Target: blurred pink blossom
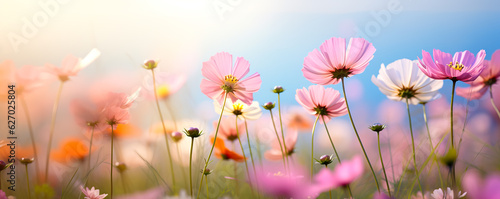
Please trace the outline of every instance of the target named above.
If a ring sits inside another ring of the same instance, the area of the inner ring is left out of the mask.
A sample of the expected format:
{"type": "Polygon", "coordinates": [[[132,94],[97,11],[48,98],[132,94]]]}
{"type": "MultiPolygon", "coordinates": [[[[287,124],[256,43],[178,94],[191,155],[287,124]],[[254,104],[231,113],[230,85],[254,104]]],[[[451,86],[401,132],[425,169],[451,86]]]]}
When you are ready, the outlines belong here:
{"type": "Polygon", "coordinates": [[[347,109],[345,105],[345,99],[340,97],[340,93],[338,91],[331,88],[326,88],[320,85],[312,85],[307,88],[297,89],[295,97],[296,101],[300,104],[311,114],[316,116],[320,115],[325,116],[324,121],[327,122],[333,117],[343,116],[343,115],[347,114],[347,109]]]}
{"type": "Polygon", "coordinates": [[[465,191],[466,190],[469,198],[473,199],[494,198],[500,198],[500,176],[498,173],[494,174],[489,174],[485,179],[481,179],[480,175],[474,171],[470,171],[465,174],[463,181],[463,186],[465,191]]]}
{"type": "Polygon", "coordinates": [[[484,63],[484,69],[475,81],[469,82],[470,86],[471,87],[465,88],[458,87],[456,90],[457,94],[458,95],[468,99],[478,99],[482,97],[486,92],[491,85],[496,84],[500,77],[500,50],[496,50],[493,54],[490,61],[484,60],[483,65],[484,63]]]}
{"type": "MultiPolygon", "coordinates": [[[[238,126],[238,133],[237,135],[236,126],[236,119],[232,117],[231,118],[225,117],[221,119],[219,130],[219,135],[218,133],[219,138],[226,140],[228,140],[232,142],[238,139],[238,135],[240,136],[244,135],[245,131],[245,128],[244,123],[239,123],[238,126]]],[[[218,121],[214,121],[214,129],[217,128],[218,121]]]]}
{"type": "Polygon", "coordinates": [[[324,186],[325,190],[330,190],[335,188],[349,185],[351,183],[360,177],[363,173],[364,168],[363,167],[363,161],[360,156],[356,156],[349,160],[345,160],[341,163],[340,163],[334,168],[333,172],[327,168],[323,168],[315,177],[315,181],[324,186]]]}
{"type": "Polygon", "coordinates": [[[62,81],[68,81],[70,76],[76,76],[80,70],[81,70],[86,67],[96,59],[100,56],[100,52],[96,49],[92,49],[83,59],[80,59],[71,55],[68,55],[63,61],[60,67],[50,64],[46,64],[45,67],[47,72],[56,76],[62,81]]]}
{"type": "MultiPolygon", "coordinates": [[[[288,130],[285,138],[285,142],[287,150],[287,155],[289,156],[293,154],[295,149],[296,141],[297,143],[298,134],[297,130],[291,129],[292,130],[288,130]]],[[[278,140],[276,140],[276,137],[271,145],[271,149],[267,150],[264,155],[266,159],[271,160],[281,160],[282,158],[282,153],[278,140]]]]}

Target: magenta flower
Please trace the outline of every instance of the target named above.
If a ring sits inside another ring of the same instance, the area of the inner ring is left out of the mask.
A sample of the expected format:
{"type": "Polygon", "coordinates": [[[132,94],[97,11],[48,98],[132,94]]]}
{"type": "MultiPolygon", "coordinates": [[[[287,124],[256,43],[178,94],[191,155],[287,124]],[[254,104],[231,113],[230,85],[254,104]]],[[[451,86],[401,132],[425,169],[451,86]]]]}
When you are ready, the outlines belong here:
{"type": "Polygon", "coordinates": [[[295,98],[299,104],[301,104],[310,114],[318,116],[325,116],[325,122],[327,122],[333,117],[343,116],[343,115],[347,114],[347,109],[345,103],[345,99],[340,97],[340,95],[338,91],[331,88],[326,88],[320,85],[313,85],[308,88],[297,89],[295,98]]]}
{"type": "Polygon", "coordinates": [[[468,192],[468,197],[472,199],[495,198],[500,198],[500,174],[491,174],[482,181],[479,174],[473,171],[469,171],[465,176],[463,180],[463,184],[464,190],[468,192]]]}
{"type": "Polygon", "coordinates": [[[91,189],[87,188],[82,188],[84,187],[80,186],[80,189],[85,196],[85,199],[103,199],[109,194],[100,194],[100,193],[99,189],[95,189],[93,186],[91,189]]]}
{"type": "Polygon", "coordinates": [[[360,177],[363,173],[363,162],[361,156],[357,156],[347,161],[343,161],[334,168],[333,172],[327,168],[323,168],[315,177],[315,181],[316,181],[325,189],[321,191],[330,190],[339,187],[347,186],[348,185],[360,177]]]}
{"type": "Polygon", "coordinates": [[[304,60],[304,66],[302,70],[304,77],[313,83],[322,85],[333,84],[337,84],[343,78],[362,73],[368,65],[373,56],[374,52],[376,51],[372,44],[362,38],[351,38],[346,49],[346,40],[343,38],[334,38],[327,40],[320,46],[320,50],[315,49],[311,52],[308,55],[304,60]]]}
{"type": "Polygon", "coordinates": [[[318,190],[320,190],[317,184],[311,182],[306,174],[304,170],[292,167],[289,171],[289,176],[279,169],[266,167],[261,170],[257,170],[257,180],[259,183],[259,189],[263,192],[272,196],[275,198],[316,198],[319,194],[318,190]]]}
{"type": "Polygon", "coordinates": [[[467,51],[460,52],[456,52],[453,57],[449,54],[436,49],[433,50],[434,61],[429,53],[423,50],[422,53],[422,59],[419,58],[419,67],[423,73],[430,77],[434,79],[450,79],[454,81],[459,81],[468,82],[473,81],[480,75],[484,68],[483,63],[486,54],[484,50],[479,51],[476,58],[471,52],[467,51]]]}
{"type": "Polygon", "coordinates": [[[200,86],[203,93],[210,98],[216,100],[222,105],[226,91],[232,102],[236,102],[238,99],[247,104],[251,104],[253,100],[253,93],[259,90],[262,81],[259,74],[255,73],[245,79],[241,79],[249,72],[249,62],[242,57],[238,57],[233,68],[233,62],[232,55],[226,52],[221,52],[211,57],[209,61],[203,63],[202,72],[203,76],[207,79],[203,79],[200,86]]]}
{"type": "Polygon", "coordinates": [[[493,53],[491,61],[484,60],[483,65],[484,65],[484,69],[480,75],[474,81],[467,83],[471,86],[468,88],[457,88],[457,95],[461,96],[468,99],[479,99],[485,94],[489,87],[497,83],[500,77],[500,50],[498,50],[493,53]]]}

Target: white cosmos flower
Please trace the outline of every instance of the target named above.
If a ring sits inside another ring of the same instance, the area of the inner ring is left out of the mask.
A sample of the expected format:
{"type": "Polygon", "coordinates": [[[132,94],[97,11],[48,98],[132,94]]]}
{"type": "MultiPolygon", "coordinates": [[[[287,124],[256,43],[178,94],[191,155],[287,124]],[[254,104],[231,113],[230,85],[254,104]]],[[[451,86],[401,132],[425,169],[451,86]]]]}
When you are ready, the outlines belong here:
{"type": "Polygon", "coordinates": [[[443,84],[443,80],[435,80],[428,77],[419,69],[417,60],[401,59],[389,64],[387,67],[382,64],[377,77],[372,76],[372,81],[379,89],[382,93],[386,95],[389,99],[397,101],[404,101],[408,98],[409,103],[415,105],[419,103],[425,103],[438,97],[438,90],[442,88],[443,84]]]}
{"type": "MultiPolygon", "coordinates": [[[[257,101],[253,101],[251,105],[248,105],[239,100],[238,100],[234,103],[233,104],[231,100],[226,100],[226,102],[223,115],[237,115],[239,119],[244,120],[255,120],[260,118],[262,114],[262,111],[260,106],[258,102],[257,101]]],[[[221,106],[215,99],[214,101],[214,106],[215,110],[219,115],[221,111],[221,106]]]]}

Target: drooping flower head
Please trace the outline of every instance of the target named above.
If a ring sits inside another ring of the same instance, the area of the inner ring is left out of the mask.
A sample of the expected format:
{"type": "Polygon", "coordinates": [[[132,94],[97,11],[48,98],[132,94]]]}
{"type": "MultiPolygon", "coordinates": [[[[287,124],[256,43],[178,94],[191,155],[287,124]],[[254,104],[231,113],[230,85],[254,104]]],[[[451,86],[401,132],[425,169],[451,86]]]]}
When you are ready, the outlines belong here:
{"type": "MultiPolygon", "coordinates": [[[[298,138],[298,134],[297,130],[293,129],[289,130],[288,129],[285,139],[286,143],[285,141],[287,151],[285,155],[287,156],[291,156],[295,151],[295,146],[298,138]]],[[[264,157],[269,160],[281,160],[283,155],[278,140],[274,139],[274,140],[271,144],[271,149],[265,152],[264,157]]]]}
{"type": "Polygon", "coordinates": [[[333,117],[343,116],[343,115],[347,114],[347,109],[345,103],[345,99],[340,97],[340,95],[338,91],[331,88],[326,88],[320,85],[312,85],[307,88],[297,89],[295,98],[297,102],[303,106],[310,114],[317,116],[324,116],[325,122],[327,122],[333,117]]]}
{"type": "Polygon", "coordinates": [[[210,60],[203,63],[202,74],[206,79],[203,78],[200,86],[203,93],[210,98],[216,100],[219,104],[223,104],[225,94],[227,91],[229,99],[235,103],[238,99],[247,104],[251,104],[253,100],[253,93],[259,90],[262,81],[259,74],[255,73],[244,79],[243,78],[249,71],[249,62],[242,57],[238,57],[233,67],[233,60],[232,55],[226,52],[221,52],[211,57],[210,60]]]}
{"type": "Polygon", "coordinates": [[[60,68],[51,64],[46,64],[46,68],[47,72],[52,74],[58,77],[62,82],[69,80],[70,75],[71,76],[76,76],[80,70],[81,70],[86,67],[90,64],[96,59],[100,56],[100,51],[96,49],[92,49],[83,59],[80,59],[71,55],[69,55],[63,60],[62,65],[60,68]]]}
{"type": "Polygon", "coordinates": [[[339,83],[341,79],[362,73],[368,65],[373,56],[374,52],[376,51],[372,44],[362,38],[351,38],[347,47],[346,46],[346,40],[343,38],[334,38],[327,40],[320,46],[320,50],[315,49],[311,52],[308,55],[304,60],[304,66],[302,70],[304,77],[313,83],[322,85],[335,84],[339,83]]]}
{"type": "MultiPolygon", "coordinates": [[[[224,115],[234,115],[238,117],[239,119],[244,120],[256,120],[260,118],[262,114],[262,111],[260,107],[259,102],[255,101],[254,101],[249,105],[246,104],[241,101],[242,100],[238,100],[234,102],[234,103],[230,101],[227,101],[224,109],[224,115]]],[[[214,101],[214,106],[216,113],[220,113],[222,108],[220,104],[216,101],[214,101]]]]}
{"type": "Polygon", "coordinates": [[[389,64],[386,67],[382,64],[377,77],[372,76],[372,81],[387,98],[397,101],[403,101],[408,99],[409,103],[416,105],[421,102],[427,102],[432,100],[439,94],[438,90],[442,88],[443,84],[443,80],[434,80],[425,75],[418,67],[418,61],[412,61],[408,59],[401,59],[389,64]]]}
{"type": "MultiPolygon", "coordinates": [[[[218,137],[232,142],[237,140],[238,136],[242,136],[245,132],[245,127],[243,123],[238,124],[238,132],[236,129],[235,122],[234,118],[230,119],[231,118],[222,118],[220,124],[219,133],[218,137]]],[[[218,123],[217,121],[214,121],[214,128],[216,128],[218,123]]]]}
{"type": "Polygon", "coordinates": [[[86,187],[87,188],[83,188],[83,186],[80,186],[80,189],[85,196],[85,199],[103,199],[109,194],[100,194],[99,191],[100,193],[99,189],[96,189],[93,187],[90,189],[86,187]]]}
{"type": "Polygon", "coordinates": [[[484,69],[483,62],[486,54],[484,50],[479,51],[476,57],[470,52],[466,50],[462,52],[456,52],[453,57],[449,54],[436,49],[434,49],[433,53],[434,61],[429,53],[423,50],[422,53],[422,59],[419,58],[419,67],[422,72],[429,77],[435,79],[442,80],[446,79],[450,79],[454,81],[460,81],[467,82],[474,81],[484,69]]]}
{"type": "MultiPolygon", "coordinates": [[[[236,162],[244,162],[246,159],[241,155],[227,148],[226,147],[223,139],[217,137],[215,143],[215,149],[216,147],[215,156],[217,157],[224,160],[233,160],[236,162]]],[[[214,141],[214,137],[211,137],[210,140],[211,140],[210,143],[213,143],[214,141]]]]}
{"type": "Polygon", "coordinates": [[[497,83],[500,78],[500,50],[496,50],[493,54],[490,61],[484,60],[483,65],[484,65],[484,69],[480,75],[473,82],[469,82],[470,86],[469,88],[462,88],[458,87],[456,91],[457,91],[457,95],[461,96],[468,99],[479,99],[485,94],[489,87],[497,83]]]}

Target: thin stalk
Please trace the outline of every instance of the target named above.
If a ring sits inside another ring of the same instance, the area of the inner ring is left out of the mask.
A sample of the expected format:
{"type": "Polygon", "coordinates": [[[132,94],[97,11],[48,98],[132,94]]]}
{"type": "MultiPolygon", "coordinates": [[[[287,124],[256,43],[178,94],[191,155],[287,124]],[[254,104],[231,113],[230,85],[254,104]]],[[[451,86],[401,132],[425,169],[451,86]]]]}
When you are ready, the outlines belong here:
{"type": "MultiPolygon", "coordinates": [[[[329,192],[330,199],[332,198],[332,191],[330,189],[329,192]]],[[[329,165],[325,164],[325,168],[328,168],[328,166],[329,165]]]]}
{"type": "Polygon", "coordinates": [[[338,154],[333,142],[328,129],[324,119],[324,117],[325,116],[321,115],[322,120],[324,124],[325,128],[326,131],[330,141],[333,149],[337,158],[338,162],[341,163],[341,160],[338,154]]]}
{"type": "MultiPolygon", "coordinates": [[[[247,174],[248,180],[250,185],[252,184],[250,174],[249,172],[247,160],[242,143],[239,135],[238,122],[238,118],[236,115],[235,120],[236,130],[238,141],[240,145],[244,159],[246,161],[244,161],[247,174]]],[[[252,191],[253,193],[253,188],[251,189],[252,191]]]]}
{"type": "Polygon", "coordinates": [[[273,110],[269,109],[272,122],[275,132],[278,142],[280,146],[280,148],[282,155],[283,163],[285,171],[286,174],[287,168],[285,160],[285,156],[286,156],[285,152],[283,148],[283,146],[279,137],[277,129],[275,123],[272,111],[273,110]]]}
{"type": "MultiPolygon", "coordinates": [[[[216,130],[214,137],[214,141],[213,141],[211,149],[209,153],[209,155],[205,163],[204,167],[202,171],[205,171],[207,167],[211,157],[215,144],[219,129],[221,120],[223,113],[226,102],[227,97],[228,93],[229,92],[225,92],[224,100],[221,111],[218,122],[216,130]]],[[[201,191],[201,187],[203,182],[203,175],[200,181],[200,184],[196,199],[197,197],[198,199],[201,191]]]]}
{"type": "Polygon", "coordinates": [[[386,173],[386,172],[382,156],[380,145],[380,137],[379,132],[377,132],[378,148],[380,158],[383,171],[385,179],[388,192],[390,198],[392,197],[391,194],[390,188],[388,180],[386,173]]]}
{"type": "Polygon", "coordinates": [[[205,176],[205,181],[207,192],[207,199],[211,198],[209,196],[209,192],[208,179],[208,175],[205,176]]]}
{"type": "Polygon", "coordinates": [[[173,112],[171,107],[170,106],[170,105],[167,100],[164,100],[166,108],[167,108],[168,113],[169,113],[174,124],[174,129],[177,130],[178,130],[177,125],[177,121],[174,113],[173,112]]]}
{"type": "Polygon", "coordinates": [[[419,173],[418,168],[416,162],[416,154],[414,140],[413,132],[412,128],[411,113],[410,115],[409,102],[407,97],[406,99],[406,104],[408,116],[409,122],[410,131],[411,135],[412,143],[412,148],[413,154],[412,152],[413,158],[413,162],[415,170],[417,180],[418,180],[420,191],[421,189],[421,193],[426,193],[424,192],[419,179],[419,173]]]}
{"type": "Polygon", "coordinates": [[[89,146],[88,162],[87,165],[87,171],[90,171],[91,165],[91,155],[93,140],[93,138],[95,126],[91,126],[91,136],[89,146]]]}
{"type": "MultiPolygon", "coordinates": [[[[28,128],[30,136],[33,149],[34,153],[34,156],[35,160],[39,160],[38,158],[38,154],[37,150],[34,136],[32,126],[31,120],[28,108],[23,96],[21,94],[20,98],[21,104],[23,107],[25,115],[27,120],[28,128]]],[[[40,170],[39,161],[35,161],[35,168],[36,170],[35,175],[38,182],[40,180],[39,176],[40,174],[40,170]]]]}
{"type": "Polygon", "coordinates": [[[257,153],[259,160],[260,167],[263,168],[262,153],[261,154],[260,140],[258,135],[257,134],[253,134],[255,135],[256,143],[257,153]]]}
{"type": "MultiPolygon", "coordinates": [[[[190,155],[189,168],[190,184],[190,190],[191,196],[193,196],[193,192],[192,177],[192,157],[193,149],[194,141],[194,137],[192,137],[190,150],[190,155]]],[[[204,172],[204,171],[205,170],[201,171],[204,172]]]]}
{"type": "MultiPolygon", "coordinates": [[[[450,128],[451,136],[451,148],[454,149],[454,128],[453,121],[453,106],[454,102],[455,90],[457,80],[452,79],[453,84],[452,88],[452,92],[450,110],[450,124],[451,130],[450,128]]],[[[455,162],[453,162],[451,170],[452,184],[453,190],[457,190],[456,187],[456,178],[455,169],[455,165],[456,159],[455,162]]]]}
{"type": "Polygon", "coordinates": [[[349,118],[350,120],[356,135],[361,147],[364,154],[366,160],[371,170],[373,176],[376,183],[377,190],[380,192],[380,189],[377,178],[374,171],[369,159],[363,145],[359,135],[357,131],[354,123],[352,117],[348,103],[347,96],[345,91],[345,87],[344,78],[341,79],[342,85],[342,87],[344,95],[346,105],[348,112],[349,118]]]}
{"type": "Polygon", "coordinates": [[[163,118],[159,103],[156,88],[156,83],[155,78],[154,69],[151,69],[153,81],[153,84],[155,100],[162,125],[165,138],[166,146],[169,160],[171,173],[173,186],[174,193],[176,189],[176,187],[175,177],[171,153],[170,150],[168,138],[166,129],[163,118]]]}
{"type": "MultiPolygon", "coordinates": [[[[424,103],[422,104],[423,110],[423,116],[426,127],[427,132],[429,139],[431,150],[432,152],[433,145],[434,147],[430,133],[427,117],[426,110],[426,103],[424,103]]],[[[440,166],[437,160],[436,154],[434,153],[430,154],[433,156],[434,156],[434,162],[435,162],[438,169],[438,173],[440,181],[441,187],[444,187],[444,185],[441,172],[440,166]]],[[[432,164],[431,167],[432,169],[432,164]]]]}
{"type": "Polygon", "coordinates": [[[286,159],[287,169],[290,170],[289,168],[290,164],[289,166],[288,154],[287,156],[288,152],[287,147],[284,135],[284,131],[283,126],[281,112],[280,93],[277,93],[278,97],[278,108],[279,118],[281,130],[282,139],[283,143],[283,148],[286,156],[285,157],[286,159]]]}
{"type": "Polygon", "coordinates": [[[492,85],[490,85],[489,91],[490,95],[490,99],[491,103],[497,114],[500,119],[500,112],[496,105],[495,104],[493,98],[492,85]]]}
{"type": "Polygon", "coordinates": [[[111,153],[110,160],[110,182],[111,186],[110,197],[112,199],[113,197],[113,167],[114,163],[113,158],[114,136],[114,129],[112,123],[111,126],[111,144],[110,155],[111,153]]]}
{"type": "Polygon", "coordinates": [[[52,113],[51,120],[49,135],[49,139],[47,147],[47,149],[45,175],[44,182],[47,183],[48,181],[49,172],[49,168],[51,149],[52,141],[55,128],[56,117],[61,94],[64,82],[62,81],[61,80],[58,90],[54,104],[52,113]]]}
{"type": "MultiPolygon", "coordinates": [[[[180,148],[178,143],[176,143],[177,153],[178,159],[180,160],[184,160],[181,157],[180,152],[180,148]]],[[[184,167],[182,165],[181,170],[183,178],[184,179],[186,179],[187,178],[184,167]]],[[[188,181],[184,180],[186,188],[188,186],[187,183],[187,182],[188,181]]]]}
{"type": "MultiPolygon", "coordinates": [[[[248,146],[251,158],[253,170],[254,170],[254,175],[256,182],[257,187],[259,187],[257,179],[257,172],[255,166],[253,155],[251,148],[251,146],[249,134],[247,122],[245,117],[244,122],[246,131],[247,139],[248,146]]],[[[259,198],[260,198],[260,195],[258,191],[257,193],[259,198]]]]}
{"type": "Polygon", "coordinates": [[[314,136],[316,125],[319,119],[319,115],[317,116],[312,129],[311,144],[311,176],[310,174],[311,181],[313,180],[314,168],[314,136]]]}
{"type": "Polygon", "coordinates": [[[124,193],[127,193],[128,191],[128,187],[125,182],[125,174],[123,172],[119,172],[122,184],[123,190],[124,188],[124,193]]]}
{"type": "Polygon", "coordinates": [[[26,174],[27,183],[28,193],[29,199],[31,199],[31,192],[29,179],[28,164],[25,164],[25,168],[26,174]]]}

